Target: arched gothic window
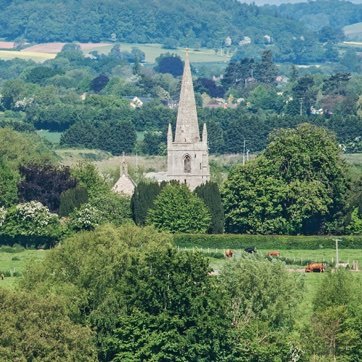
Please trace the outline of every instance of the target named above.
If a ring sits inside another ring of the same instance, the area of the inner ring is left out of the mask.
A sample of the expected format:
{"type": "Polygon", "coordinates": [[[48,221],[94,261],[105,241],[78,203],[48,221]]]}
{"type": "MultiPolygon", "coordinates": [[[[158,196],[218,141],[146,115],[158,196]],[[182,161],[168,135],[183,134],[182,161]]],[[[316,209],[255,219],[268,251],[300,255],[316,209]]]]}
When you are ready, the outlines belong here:
{"type": "Polygon", "coordinates": [[[184,156],[184,173],[191,173],[191,159],[190,154],[189,156],[188,154],[184,156]]]}

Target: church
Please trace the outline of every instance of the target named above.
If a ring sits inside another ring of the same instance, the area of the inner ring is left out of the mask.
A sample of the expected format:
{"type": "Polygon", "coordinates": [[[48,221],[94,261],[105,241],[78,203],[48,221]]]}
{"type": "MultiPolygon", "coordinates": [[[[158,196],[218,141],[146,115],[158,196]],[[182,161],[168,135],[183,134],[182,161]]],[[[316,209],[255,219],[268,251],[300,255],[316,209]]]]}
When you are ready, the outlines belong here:
{"type": "Polygon", "coordinates": [[[188,51],[186,53],[181,89],[175,133],[175,138],[173,135],[171,124],[169,124],[167,138],[167,181],[174,180],[187,184],[192,191],[198,186],[210,180],[210,175],[208,157],[208,145],[206,124],[203,124],[202,139],[200,135],[194,91],[188,51]]]}
{"type": "MultiPolygon", "coordinates": [[[[186,51],[184,70],[182,80],[180,97],[174,137],[172,127],[169,123],[167,137],[167,172],[150,172],[145,176],[158,182],[175,180],[186,185],[192,190],[210,180],[210,174],[208,158],[208,148],[207,129],[206,124],[203,125],[202,138],[200,135],[195,98],[191,70],[188,51],[186,51]]],[[[114,187],[114,191],[129,195],[133,194],[134,189],[133,182],[129,177],[127,172],[121,171],[121,178],[114,187]]],[[[124,168],[125,160],[123,160],[122,171],[124,168]]]]}

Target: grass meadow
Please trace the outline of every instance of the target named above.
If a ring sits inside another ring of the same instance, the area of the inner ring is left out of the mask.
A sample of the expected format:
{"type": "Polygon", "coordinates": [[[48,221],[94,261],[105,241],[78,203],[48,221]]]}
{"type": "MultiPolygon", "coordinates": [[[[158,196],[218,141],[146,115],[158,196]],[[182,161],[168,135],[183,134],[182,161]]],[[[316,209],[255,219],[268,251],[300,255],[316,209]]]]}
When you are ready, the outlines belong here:
{"type": "Polygon", "coordinates": [[[50,59],[54,59],[56,55],[56,54],[47,53],[43,53],[27,51],[4,50],[0,50],[0,59],[5,60],[9,60],[18,58],[21,59],[28,60],[32,60],[36,62],[43,62],[50,59]]]}
{"type": "Polygon", "coordinates": [[[17,285],[22,273],[25,269],[28,264],[44,259],[45,255],[47,254],[47,250],[29,250],[9,248],[5,247],[0,247],[0,275],[2,272],[5,276],[4,280],[0,280],[0,287],[13,288],[17,285]]]}
{"type": "Polygon", "coordinates": [[[347,38],[347,39],[355,41],[361,41],[362,43],[362,22],[360,22],[358,23],[352,24],[344,27],[343,29],[344,33],[347,38]]]}

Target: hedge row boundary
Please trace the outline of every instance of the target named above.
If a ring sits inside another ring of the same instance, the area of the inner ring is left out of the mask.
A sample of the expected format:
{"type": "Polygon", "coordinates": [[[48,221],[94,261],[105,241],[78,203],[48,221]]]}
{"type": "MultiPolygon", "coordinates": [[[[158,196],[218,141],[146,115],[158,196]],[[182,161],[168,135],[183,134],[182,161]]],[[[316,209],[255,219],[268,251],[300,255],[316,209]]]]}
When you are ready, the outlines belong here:
{"type": "Polygon", "coordinates": [[[256,235],[244,234],[240,235],[232,234],[220,234],[216,235],[204,234],[174,234],[174,244],[179,247],[191,248],[198,247],[196,248],[234,249],[243,249],[247,247],[254,246],[258,249],[283,250],[293,249],[306,250],[329,249],[335,248],[335,240],[339,239],[339,248],[344,249],[362,249],[362,235],[330,236],[296,236],[274,235],[256,235]]]}
{"type": "Polygon", "coordinates": [[[11,235],[3,233],[0,233],[0,246],[12,246],[16,244],[20,245],[26,248],[34,247],[32,248],[44,247],[49,248],[55,246],[59,240],[61,236],[57,235],[11,235]]]}

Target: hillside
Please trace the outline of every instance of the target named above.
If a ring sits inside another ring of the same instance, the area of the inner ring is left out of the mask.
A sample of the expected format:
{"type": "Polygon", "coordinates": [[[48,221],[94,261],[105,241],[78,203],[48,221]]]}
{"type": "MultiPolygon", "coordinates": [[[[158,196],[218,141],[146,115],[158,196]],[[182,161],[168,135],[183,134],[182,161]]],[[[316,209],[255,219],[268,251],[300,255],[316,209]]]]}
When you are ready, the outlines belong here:
{"type": "Polygon", "coordinates": [[[94,41],[109,40],[113,37],[120,41],[143,43],[157,43],[174,42],[186,46],[206,46],[210,48],[219,47],[227,36],[240,40],[249,27],[253,27],[253,35],[263,36],[266,32],[276,38],[282,28],[287,29],[293,34],[298,35],[303,31],[303,25],[262,13],[260,9],[253,5],[241,4],[235,0],[224,2],[216,0],[187,0],[180,2],[173,0],[158,1],[152,0],[146,2],[138,0],[126,1],[121,0],[109,1],[67,0],[63,2],[38,0],[21,0],[14,2],[6,0],[1,0],[0,5],[3,10],[0,15],[0,36],[9,39],[24,38],[33,42],[60,41],[94,41]]]}

